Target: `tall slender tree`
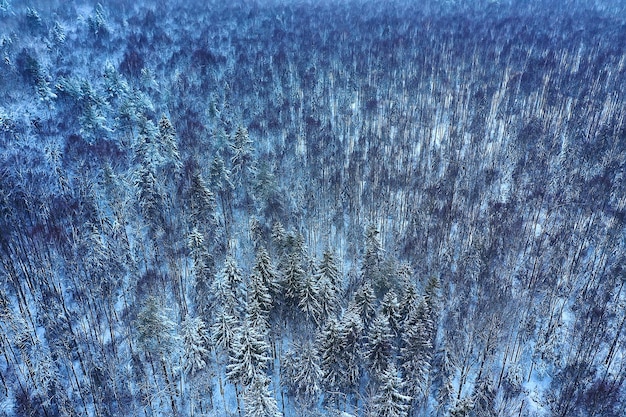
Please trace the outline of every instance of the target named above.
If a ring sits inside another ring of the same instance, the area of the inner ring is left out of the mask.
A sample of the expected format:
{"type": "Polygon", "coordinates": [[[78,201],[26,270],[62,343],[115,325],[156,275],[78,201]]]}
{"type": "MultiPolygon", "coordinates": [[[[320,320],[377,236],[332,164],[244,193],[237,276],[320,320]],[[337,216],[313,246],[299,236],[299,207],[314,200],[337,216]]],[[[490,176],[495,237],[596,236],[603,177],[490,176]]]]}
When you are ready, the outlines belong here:
{"type": "Polygon", "coordinates": [[[305,341],[301,343],[295,343],[283,357],[283,382],[297,399],[300,404],[307,408],[314,406],[321,389],[322,379],[324,375],[320,362],[317,350],[311,341],[305,341]]]}
{"type": "Polygon", "coordinates": [[[208,331],[204,322],[200,317],[192,317],[187,315],[181,324],[181,333],[184,351],[182,359],[182,366],[185,373],[193,375],[206,367],[209,353],[208,349],[210,338],[208,331]]]}
{"type": "Polygon", "coordinates": [[[245,414],[246,416],[255,417],[281,417],[282,415],[278,409],[277,402],[269,388],[269,378],[263,375],[256,375],[247,387],[244,394],[245,414]]]}
{"type": "Polygon", "coordinates": [[[372,400],[372,411],[375,416],[388,417],[406,417],[408,414],[410,397],[403,394],[403,384],[401,378],[397,375],[397,371],[394,365],[391,363],[381,376],[381,382],[376,394],[372,400]]]}
{"type": "Polygon", "coordinates": [[[371,376],[375,381],[380,383],[383,379],[384,375],[388,368],[393,362],[392,340],[392,336],[386,316],[379,313],[373,321],[367,336],[367,341],[364,352],[368,364],[367,368],[371,376]]]}
{"type": "Polygon", "coordinates": [[[233,383],[247,386],[251,384],[254,378],[264,376],[270,357],[268,356],[269,348],[261,331],[252,324],[248,318],[236,330],[235,337],[229,357],[229,363],[227,367],[227,376],[233,383]]]}
{"type": "Polygon", "coordinates": [[[422,301],[410,311],[403,324],[401,355],[402,372],[407,385],[407,390],[410,396],[417,400],[419,395],[424,395],[431,366],[434,328],[431,315],[431,311],[426,300],[422,298],[422,301]]]}

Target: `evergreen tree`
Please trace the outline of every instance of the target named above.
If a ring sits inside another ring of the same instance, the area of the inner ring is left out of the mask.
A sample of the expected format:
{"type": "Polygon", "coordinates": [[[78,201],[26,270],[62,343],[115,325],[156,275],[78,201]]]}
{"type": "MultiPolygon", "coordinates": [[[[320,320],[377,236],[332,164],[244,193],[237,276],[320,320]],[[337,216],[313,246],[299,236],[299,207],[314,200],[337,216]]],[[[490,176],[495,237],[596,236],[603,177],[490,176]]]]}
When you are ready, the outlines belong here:
{"type": "Polygon", "coordinates": [[[247,129],[242,126],[238,126],[231,144],[231,148],[233,155],[231,159],[232,165],[232,172],[238,184],[241,185],[253,177],[256,171],[254,162],[252,142],[249,137],[247,129]]]}
{"type": "Polygon", "coordinates": [[[255,249],[260,246],[264,238],[263,237],[264,233],[262,224],[256,216],[251,216],[248,223],[250,240],[251,240],[255,249]]]}
{"type": "Polygon", "coordinates": [[[238,266],[236,259],[231,256],[227,256],[224,263],[224,266],[221,272],[221,278],[229,295],[226,297],[233,301],[233,305],[236,309],[238,307],[240,308],[245,300],[243,297],[243,287],[242,289],[243,278],[242,273],[238,266]]]}
{"type": "Polygon", "coordinates": [[[261,305],[257,299],[250,299],[246,306],[246,314],[248,318],[249,323],[257,329],[259,333],[263,335],[264,337],[268,336],[269,330],[269,316],[267,310],[263,307],[261,305]]]}
{"type": "Polygon", "coordinates": [[[309,341],[301,343],[297,343],[287,352],[283,358],[283,377],[284,383],[296,397],[300,403],[306,407],[313,406],[320,391],[322,379],[324,375],[320,363],[320,359],[313,343],[309,341]]]}
{"type": "Polygon", "coordinates": [[[214,261],[206,247],[203,234],[198,231],[195,227],[188,235],[187,244],[193,263],[193,270],[195,278],[195,283],[193,295],[194,301],[197,309],[204,314],[208,314],[207,309],[212,299],[217,298],[213,291],[214,282],[212,282],[214,274],[214,261]]]}
{"type": "Polygon", "coordinates": [[[150,121],[143,115],[138,118],[139,131],[137,140],[135,144],[135,162],[141,165],[148,166],[155,170],[161,167],[165,161],[158,143],[158,129],[151,120],[150,121]]]}
{"type": "Polygon", "coordinates": [[[152,372],[156,380],[157,373],[162,373],[165,388],[162,392],[167,393],[173,415],[177,415],[177,400],[175,394],[172,377],[171,364],[171,354],[173,353],[177,339],[175,332],[176,325],[170,320],[165,311],[159,304],[156,298],[150,297],[146,302],[143,308],[139,313],[136,322],[136,328],[138,336],[139,345],[146,354],[147,361],[150,363],[152,372]],[[155,365],[161,366],[155,369],[155,365]]]}
{"type": "Polygon", "coordinates": [[[226,167],[224,160],[219,156],[219,155],[215,155],[210,165],[209,170],[209,184],[212,189],[216,189],[220,193],[226,195],[234,189],[234,186],[231,180],[231,173],[226,167]]]}
{"type": "Polygon", "coordinates": [[[240,287],[241,279],[240,272],[233,257],[227,257],[223,268],[220,274],[216,278],[212,287],[212,292],[215,299],[215,306],[218,311],[214,318],[213,324],[211,327],[212,340],[214,344],[225,352],[232,352],[233,344],[236,338],[236,334],[238,326],[238,319],[243,303],[241,299],[242,292],[240,287]]]}
{"type": "Polygon", "coordinates": [[[352,309],[348,309],[342,318],[339,325],[339,354],[338,359],[339,365],[342,369],[341,378],[339,386],[346,394],[354,393],[358,390],[361,374],[361,369],[362,363],[360,354],[363,335],[363,322],[357,313],[352,309]]]}
{"type": "Polygon", "coordinates": [[[56,46],[59,46],[66,42],[67,36],[65,27],[59,22],[55,21],[54,25],[50,30],[49,36],[56,46]]]}
{"type": "Polygon", "coordinates": [[[144,218],[154,228],[158,228],[162,225],[164,220],[163,211],[163,200],[154,171],[150,165],[146,165],[140,167],[136,174],[135,185],[138,190],[138,200],[141,211],[144,218]]]}
{"type": "Polygon", "coordinates": [[[144,306],[137,316],[136,327],[139,343],[147,353],[159,356],[164,354],[172,348],[175,340],[175,325],[166,314],[155,297],[149,297],[144,306]]]}
{"type": "Polygon", "coordinates": [[[316,274],[321,317],[329,317],[336,312],[338,305],[341,283],[341,279],[338,267],[333,253],[327,250],[324,253],[321,261],[317,268],[316,274]]]}
{"type": "Polygon", "coordinates": [[[182,360],[184,373],[193,375],[197,372],[205,368],[207,364],[208,352],[209,335],[204,322],[200,317],[191,317],[187,315],[181,325],[181,334],[183,342],[184,352],[182,360]]]}
{"type": "Polygon", "coordinates": [[[365,234],[365,251],[363,259],[362,272],[365,279],[375,283],[379,280],[380,271],[380,267],[383,260],[383,253],[382,244],[380,238],[380,232],[376,226],[372,223],[367,226],[365,234]]]}
{"type": "Polygon", "coordinates": [[[182,163],[177,144],[176,133],[172,124],[164,113],[158,123],[158,134],[157,138],[159,145],[159,150],[161,154],[167,162],[174,170],[174,172],[178,172],[182,167],[182,163]]]}
{"type": "Polygon", "coordinates": [[[87,21],[91,32],[98,38],[106,35],[110,32],[107,23],[106,14],[102,5],[101,4],[97,4],[92,15],[88,17],[87,21]]]}
{"type": "Polygon", "coordinates": [[[401,310],[397,295],[396,295],[395,291],[391,290],[386,293],[381,304],[381,314],[387,319],[392,335],[397,336],[400,334],[401,323],[402,321],[401,310]]]}
{"type": "Polygon", "coordinates": [[[270,166],[267,162],[263,162],[255,174],[254,192],[255,198],[259,204],[260,210],[267,218],[277,217],[281,217],[284,213],[281,196],[279,194],[278,184],[274,172],[274,168],[270,166]]]}
{"type": "Polygon", "coordinates": [[[272,243],[277,252],[281,257],[284,253],[285,249],[285,244],[287,233],[282,224],[278,221],[273,223],[272,228],[271,235],[272,243]]]}
{"type": "Polygon", "coordinates": [[[335,315],[335,314],[339,307],[339,301],[340,301],[337,289],[329,280],[324,277],[319,277],[318,275],[316,283],[319,303],[319,316],[322,321],[326,318],[335,315]]]}
{"type": "Polygon", "coordinates": [[[392,337],[387,319],[385,315],[379,313],[373,321],[372,325],[368,333],[365,351],[365,355],[368,364],[367,368],[375,381],[380,382],[383,380],[383,376],[392,362],[392,337]]]}
{"type": "Polygon", "coordinates": [[[431,364],[433,343],[433,325],[431,316],[431,312],[425,299],[423,299],[420,303],[411,310],[403,325],[404,329],[402,336],[402,342],[401,355],[402,369],[405,381],[411,381],[407,387],[409,392],[412,397],[416,398],[418,394],[424,392],[431,364]]]}
{"type": "Polygon", "coordinates": [[[127,83],[123,80],[119,73],[111,62],[107,61],[105,65],[103,74],[104,80],[104,86],[105,92],[107,96],[107,101],[112,102],[119,99],[125,95],[129,94],[129,87],[127,83]]]}
{"type": "Polygon", "coordinates": [[[444,380],[438,392],[436,397],[437,405],[437,415],[442,415],[447,416],[448,412],[455,400],[457,396],[457,394],[453,385],[452,377],[443,377],[444,380]]]}
{"type": "Polygon", "coordinates": [[[326,324],[318,337],[319,355],[321,364],[322,378],[322,385],[331,400],[338,401],[337,394],[340,388],[341,381],[345,379],[344,375],[347,370],[343,368],[340,360],[340,356],[342,352],[342,347],[340,337],[339,325],[336,319],[331,317],[327,320],[326,324]]]}
{"type": "Polygon", "coordinates": [[[441,285],[440,281],[436,276],[432,276],[428,281],[425,288],[424,293],[424,297],[427,304],[431,312],[433,325],[435,328],[439,317],[439,305],[440,301],[439,296],[439,292],[441,285]]]}
{"type": "Polygon", "coordinates": [[[287,303],[287,307],[292,309],[293,312],[299,303],[302,286],[302,282],[305,276],[305,271],[302,267],[300,253],[296,251],[292,251],[288,256],[282,267],[283,272],[282,277],[282,286],[285,299],[287,303]]]}
{"type": "Polygon", "coordinates": [[[408,317],[410,313],[415,307],[419,302],[420,297],[416,287],[412,282],[405,282],[403,286],[402,292],[400,300],[400,316],[405,319],[408,317]]]}
{"type": "Polygon", "coordinates": [[[278,409],[277,403],[270,390],[269,389],[269,379],[263,375],[255,375],[255,376],[247,387],[244,394],[245,415],[251,417],[281,417],[282,415],[278,409]]]}
{"type": "Polygon", "coordinates": [[[211,328],[211,339],[214,345],[226,352],[231,352],[232,350],[238,324],[235,316],[225,308],[221,308],[215,316],[215,320],[211,328]]]}
{"type": "Polygon", "coordinates": [[[277,273],[267,250],[262,246],[258,246],[256,253],[255,263],[253,267],[253,273],[257,275],[262,283],[269,291],[270,295],[275,297],[279,290],[280,286],[277,273]]]}
{"type": "Polygon", "coordinates": [[[403,389],[403,385],[401,380],[394,365],[391,363],[381,376],[381,382],[376,394],[372,400],[372,407],[373,415],[377,417],[406,417],[408,413],[410,397],[402,394],[403,389]]]}
{"type": "Polygon", "coordinates": [[[320,291],[317,282],[312,274],[305,273],[301,282],[300,282],[298,306],[308,319],[312,320],[315,324],[319,324],[322,319],[322,308],[320,300],[320,291]]]}
{"type": "Polygon", "coordinates": [[[375,314],[375,310],[376,296],[372,287],[369,281],[365,281],[357,290],[354,297],[354,307],[355,311],[360,317],[366,328],[368,327],[375,314]]]}
{"type": "Polygon", "coordinates": [[[323,252],[322,259],[318,267],[318,275],[320,280],[325,279],[329,281],[331,285],[335,288],[340,289],[342,283],[338,264],[334,253],[328,249],[323,252]]]}
{"type": "Polygon", "coordinates": [[[194,170],[191,175],[189,188],[186,193],[186,198],[191,212],[189,212],[192,226],[200,230],[207,231],[215,224],[215,199],[213,193],[210,191],[200,173],[199,170],[194,170]]]}
{"type": "Polygon", "coordinates": [[[231,173],[227,168],[224,161],[221,156],[217,155],[212,160],[209,170],[209,177],[208,182],[211,189],[215,190],[219,198],[222,214],[224,218],[225,227],[228,227],[232,220],[233,215],[232,210],[232,194],[235,188],[231,180],[231,173]]]}
{"type": "Polygon", "coordinates": [[[248,304],[254,303],[258,307],[259,311],[264,317],[268,317],[272,306],[273,299],[271,294],[263,279],[257,271],[255,270],[250,277],[248,289],[248,304]]]}
{"type": "Polygon", "coordinates": [[[474,400],[470,397],[466,397],[456,402],[456,404],[450,408],[449,413],[449,417],[465,417],[470,416],[474,407],[474,400]]]}
{"type": "Polygon", "coordinates": [[[229,363],[227,367],[227,376],[233,383],[247,386],[251,384],[255,377],[260,377],[264,376],[270,357],[268,356],[269,346],[265,341],[261,330],[255,327],[247,317],[242,324],[237,329],[229,357],[229,363]]]}

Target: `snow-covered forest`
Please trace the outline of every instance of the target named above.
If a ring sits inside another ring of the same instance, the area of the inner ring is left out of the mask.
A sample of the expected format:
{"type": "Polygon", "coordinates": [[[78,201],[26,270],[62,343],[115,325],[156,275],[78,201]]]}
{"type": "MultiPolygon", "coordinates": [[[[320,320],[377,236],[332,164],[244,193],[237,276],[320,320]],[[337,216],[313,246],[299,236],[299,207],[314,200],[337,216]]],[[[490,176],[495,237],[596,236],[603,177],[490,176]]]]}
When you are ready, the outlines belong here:
{"type": "Polygon", "coordinates": [[[399,1],[336,0],[128,1],[0,0],[0,416],[23,416],[444,417],[616,417],[626,415],[626,3],[621,0],[441,0],[399,1]]]}

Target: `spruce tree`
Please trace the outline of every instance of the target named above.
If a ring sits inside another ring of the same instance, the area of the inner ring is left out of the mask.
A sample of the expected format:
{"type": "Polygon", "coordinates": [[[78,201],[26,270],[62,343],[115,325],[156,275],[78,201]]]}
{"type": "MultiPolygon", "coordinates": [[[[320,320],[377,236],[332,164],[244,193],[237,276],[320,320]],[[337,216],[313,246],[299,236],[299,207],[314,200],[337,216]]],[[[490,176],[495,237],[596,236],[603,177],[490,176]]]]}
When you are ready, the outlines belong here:
{"type": "Polygon", "coordinates": [[[272,244],[277,253],[282,256],[284,254],[285,246],[285,242],[287,233],[283,226],[281,222],[278,221],[273,223],[272,227],[271,236],[272,244]]]}
{"type": "Polygon", "coordinates": [[[216,308],[221,309],[233,316],[238,316],[241,312],[240,305],[241,307],[241,300],[236,299],[237,295],[233,291],[223,274],[218,274],[215,279],[212,285],[212,296],[214,300],[216,308]]]}
{"type": "Polygon", "coordinates": [[[365,233],[365,250],[362,267],[362,273],[365,280],[375,283],[380,279],[380,267],[383,260],[383,253],[382,244],[380,238],[380,232],[374,224],[369,224],[365,233]]]}
{"type": "Polygon", "coordinates": [[[320,300],[320,290],[317,282],[312,274],[305,273],[301,282],[300,282],[298,307],[304,314],[306,318],[318,325],[322,319],[322,306],[320,300]]]}
{"type": "Polygon", "coordinates": [[[343,348],[341,344],[339,325],[336,319],[331,317],[327,321],[323,329],[317,339],[318,350],[321,364],[322,378],[322,385],[326,393],[331,393],[329,396],[331,400],[338,401],[337,393],[339,392],[341,382],[345,379],[344,375],[347,371],[342,365],[340,358],[343,348]]]}
{"type": "Polygon", "coordinates": [[[323,252],[322,259],[318,267],[318,274],[320,279],[327,279],[333,287],[339,290],[342,284],[341,277],[335,254],[328,249],[323,252]]]}
{"type": "Polygon", "coordinates": [[[249,321],[250,325],[255,327],[258,331],[261,334],[265,337],[268,336],[269,330],[269,315],[265,307],[262,306],[257,299],[251,297],[246,305],[246,310],[247,320],[249,321]]]}
{"type": "Polygon", "coordinates": [[[254,377],[246,388],[244,395],[245,415],[251,417],[281,417],[282,415],[278,409],[277,403],[269,388],[269,379],[264,375],[255,375],[254,377]]]}
{"type": "Polygon", "coordinates": [[[341,374],[340,386],[344,393],[349,394],[355,393],[358,389],[361,375],[361,368],[363,364],[360,356],[363,337],[363,323],[360,317],[354,309],[348,309],[342,318],[339,325],[339,354],[338,359],[340,366],[343,370],[341,374]]]}
{"type": "Polygon", "coordinates": [[[142,115],[138,119],[139,128],[137,141],[134,146],[135,148],[135,162],[139,164],[152,166],[155,170],[161,167],[165,161],[158,143],[158,130],[152,121],[142,115]]]}
{"type": "Polygon", "coordinates": [[[337,309],[337,305],[340,293],[341,283],[341,278],[337,264],[333,254],[328,249],[324,253],[321,261],[317,268],[316,274],[318,291],[318,296],[320,307],[322,317],[328,317],[334,314],[337,309]]]}
{"type": "MultiPolygon", "coordinates": [[[[472,410],[474,409],[475,405],[472,397],[466,397],[456,401],[455,405],[449,409],[449,417],[466,417],[472,415],[472,410]]],[[[519,409],[522,409],[521,405],[519,409]]]]}
{"type": "Polygon", "coordinates": [[[381,304],[381,314],[387,319],[391,332],[394,336],[398,336],[400,333],[402,319],[400,305],[395,291],[391,290],[386,293],[381,304]]]}
{"type": "Polygon", "coordinates": [[[324,374],[321,367],[319,355],[313,343],[309,341],[301,343],[295,343],[283,357],[283,377],[284,383],[296,397],[299,403],[307,407],[313,406],[320,391],[322,380],[324,374]]]}
{"type": "Polygon", "coordinates": [[[137,199],[144,219],[150,224],[153,229],[157,229],[163,226],[164,218],[163,213],[164,205],[163,198],[153,169],[151,165],[142,165],[136,173],[135,180],[135,185],[138,190],[137,199]]]}
{"type": "Polygon", "coordinates": [[[207,364],[208,355],[209,335],[204,322],[200,317],[191,317],[187,315],[181,325],[181,333],[184,351],[182,362],[183,369],[185,373],[193,375],[197,372],[205,368],[207,364]]]}
{"type": "Polygon", "coordinates": [[[255,270],[250,277],[249,281],[247,297],[248,299],[248,304],[253,304],[259,309],[259,313],[268,318],[273,303],[273,299],[268,287],[259,273],[255,270]]]}
{"type": "Polygon", "coordinates": [[[382,381],[383,375],[387,370],[393,359],[392,354],[392,336],[386,316],[382,314],[378,314],[374,320],[369,330],[365,350],[365,355],[368,365],[367,369],[374,380],[380,383],[382,381]]]}
{"type": "Polygon", "coordinates": [[[354,297],[354,307],[355,311],[360,317],[365,327],[367,328],[375,314],[376,309],[375,305],[376,301],[376,296],[370,282],[366,280],[357,290],[354,297]]]}
{"type": "Polygon", "coordinates": [[[405,381],[410,381],[407,387],[409,394],[415,398],[421,393],[425,392],[425,386],[427,382],[431,364],[433,343],[433,326],[431,312],[425,299],[421,299],[423,300],[409,312],[409,316],[405,320],[403,327],[401,355],[402,370],[405,381]]]}
{"type": "Polygon", "coordinates": [[[278,274],[272,262],[269,254],[264,246],[259,245],[256,252],[255,262],[253,268],[253,273],[257,275],[268,290],[270,295],[274,296],[278,293],[280,286],[278,278],[278,274]]]}
{"type": "Polygon", "coordinates": [[[282,277],[282,287],[287,306],[292,312],[294,315],[300,300],[302,282],[305,276],[305,271],[302,267],[301,262],[301,256],[299,252],[293,251],[288,255],[286,260],[282,267],[283,272],[282,277]]]}
{"type": "Polygon", "coordinates": [[[174,351],[177,338],[175,331],[176,327],[173,321],[167,316],[166,311],[154,297],[149,297],[143,308],[139,313],[136,322],[136,326],[139,344],[146,355],[147,360],[150,364],[155,380],[158,373],[162,373],[164,380],[164,393],[165,391],[168,395],[173,415],[177,415],[177,410],[176,399],[174,393],[171,366],[171,355],[174,351]]]}
{"type": "Polygon", "coordinates": [[[182,164],[177,144],[176,133],[172,124],[165,114],[163,114],[158,124],[159,131],[157,136],[160,152],[163,156],[169,166],[173,168],[175,172],[180,171],[182,164]]]}
{"type": "Polygon", "coordinates": [[[217,190],[221,193],[226,193],[233,190],[234,186],[231,180],[231,173],[226,167],[224,160],[219,156],[219,155],[215,155],[210,165],[209,170],[209,183],[210,187],[217,190]]]}
{"type": "Polygon", "coordinates": [[[243,185],[253,177],[256,171],[256,168],[254,162],[252,140],[250,140],[247,129],[242,126],[238,126],[231,144],[231,148],[233,155],[231,159],[233,176],[238,184],[243,185]]]}
{"type": "Polygon", "coordinates": [[[233,383],[248,386],[252,382],[254,378],[264,375],[270,358],[268,355],[269,347],[265,340],[262,330],[255,327],[247,317],[242,324],[237,329],[229,357],[229,363],[227,366],[227,376],[233,383]]]}
{"type": "Polygon", "coordinates": [[[169,318],[157,299],[154,297],[149,297],[137,317],[136,323],[136,327],[139,343],[143,348],[146,353],[160,356],[170,351],[173,345],[175,337],[175,324],[169,318]]]}
{"type": "Polygon", "coordinates": [[[211,328],[211,339],[214,345],[226,352],[231,352],[236,335],[236,332],[238,324],[235,316],[225,308],[221,308],[215,316],[215,320],[211,328]]]}
{"type": "Polygon", "coordinates": [[[381,376],[381,382],[376,394],[372,400],[372,407],[373,415],[377,417],[406,417],[408,414],[410,397],[402,394],[403,388],[402,381],[398,375],[394,364],[390,364],[381,376]]]}
{"type": "Polygon", "coordinates": [[[400,299],[400,315],[404,320],[408,317],[412,309],[419,303],[420,297],[416,287],[412,282],[405,282],[402,289],[402,293],[400,299]]]}
{"type": "Polygon", "coordinates": [[[236,330],[238,326],[238,319],[241,313],[242,300],[240,300],[242,292],[240,286],[241,281],[240,272],[233,257],[227,257],[223,268],[221,272],[216,278],[213,284],[213,295],[215,298],[215,306],[218,310],[211,329],[213,343],[219,347],[225,352],[230,353],[236,336],[236,330]]]}
{"type": "Polygon", "coordinates": [[[215,223],[215,199],[213,194],[209,189],[198,169],[194,169],[189,180],[189,188],[187,189],[185,198],[189,208],[189,214],[192,226],[204,232],[210,230],[215,223]]]}
{"type": "Polygon", "coordinates": [[[216,192],[218,196],[222,214],[224,218],[224,224],[228,232],[228,227],[232,221],[233,214],[232,209],[232,194],[235,188],[231,178],[231,173],[227,168],[224,161],[221,156],[217,155],[213,159],[209,168],[208,186],[216,192]]]}
{"type": "Polygon", "coordinates": [[[214,262],[213,258],[207,249],[205,243],[204,235],[195,227],[189,234],[187,240],[187,244],[193,263],[193,271],[195,278],[195,282],[193,296],[196,307],[199,312],[206,314],[211,301],[216,298],[216,293],[212,291],[215,283],[212,281],[214,277],[214,262]]]}
{"type": "Polygon", "coordinates": [[[244,301],[242,283],[243,285],[243,276],[235,258],[229,255],[226,258],[222,269],[220,278],[223,280],[223,283],[229,294],[230,299],[232,296],[233,306],[234,307],[241,310],[244,301]]]}

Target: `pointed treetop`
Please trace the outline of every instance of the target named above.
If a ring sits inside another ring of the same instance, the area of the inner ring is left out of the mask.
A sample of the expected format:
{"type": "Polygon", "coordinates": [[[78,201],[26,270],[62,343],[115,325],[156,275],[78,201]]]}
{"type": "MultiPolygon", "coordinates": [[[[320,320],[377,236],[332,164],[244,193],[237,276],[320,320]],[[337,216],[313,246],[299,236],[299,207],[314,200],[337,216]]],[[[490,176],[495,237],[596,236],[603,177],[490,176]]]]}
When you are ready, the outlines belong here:
{"type": "Polygon", "coordinates": [[[181,333],[183,341],[184,352],[183,359],[183,368],[185,373],[193,375],[206,367],[208,358],[209,333],[203,320],[198,317],[191,317],[188,313],[181,324],[181,333]]]}
{"type": "Polygon", "coordinates": [[[377,393],[372,400],[372,406],[375,416],[394,417],[406,417],[409,410],[409,404],[411,397],[402,394],[403,386],[402,380],[398,377],[395,365],[391,363],[381,377],[381,383],[377,393]]]}

